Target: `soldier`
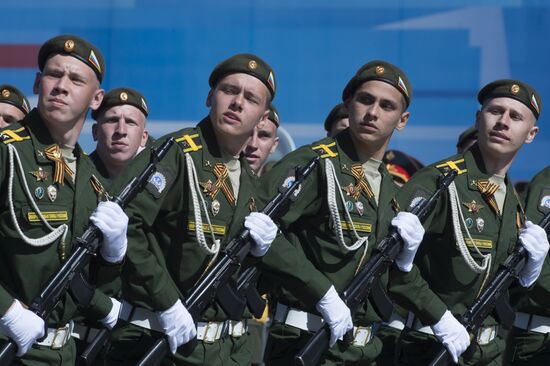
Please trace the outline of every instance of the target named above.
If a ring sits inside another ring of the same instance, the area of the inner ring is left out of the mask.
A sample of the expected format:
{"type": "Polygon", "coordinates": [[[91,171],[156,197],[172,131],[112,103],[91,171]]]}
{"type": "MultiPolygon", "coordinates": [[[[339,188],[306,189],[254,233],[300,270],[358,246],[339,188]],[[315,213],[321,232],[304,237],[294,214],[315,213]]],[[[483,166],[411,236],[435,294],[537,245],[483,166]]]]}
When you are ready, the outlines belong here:
{"type": "Polygon", "coordinates": [[[274,105],[270,105],[268,121],[260,123],[255,127],[253,133],[248,142],[244,151],[245,156],[252,170],[259,176],[261,175],[264,168],[264,164],[271,153],[272,154],[276,149],[279,142],[279,137],[277,136],[277,132],[280,122],[278,113],[274,105]]]}
{"type": "Polygon", "coordinates": [[[520,274],[520,284],[526,287],[531,285],[540,273],[541,263],[548,249],[548,242],[532,240],[540,237],[541,227],[528,222],[523,226],[523,209],[506,174],[521,146],[532,142],[539,129],[535,124],[540,112],[540,97],[534,89],[520,80],[498,80],[487,85],[479,91],[478,98],[481,108],[476,115],[476,126],[478,130],[478,142],[463,153],[437,162],[418,172],[398,193],[398,203],[402,209],[409,209],[434,191],[439,174],[455,169],[459,174],[448,190],[448,195],[442,197],[424,224],[426,232],[415,259],[413,268],[408,274],[394,268],[390,273],[390,291],[397,303],[410,310],[406,329],[400,334],[398,362],[404,365],[427,365],[443,344],[456,362],[469,365],[497,365],[501,363],[501,355],[504,345],[497,319],[490,315],[472,341],[473,351],[468,359],[458,358],[470,344],[470,336],[456,318],[468,308],[510,252],[519,237],[529,254],[526,266],[520,274]]]}
{"type": "MultiPolygon", "coordinates": [[[[550,303],[549,299],[550,279],[550,258],[546,257],[543,269],[539,278],[528,292],[517,289],[511,293],[511,302],[517,310],[514,325],[510,334],[509,348],[507,354],[509,358],[508,362],[513,365],[540,365],[547,364],[550,359],[550,342],[548,336],[550,332],[550,303]]],[[[550,168],[547,167],[535,176],[528,188],[526,202],[526,217],[534,223],[539,223],[550,210],[550,168]]],[[[537,239],[543,241],[542,237],[537,239]]]]}
{"type": "Polygon", "coordinates": [[[461,154],[475,144],[477,140],[477,134],[478,134],[476,126],[471,126],[465,130],[460,134],[456,145],[457,151],[457,153],[461,154]]]}
{"type": "Polygon", "coordinates": [[[347,111],[344,103],[340,103],[334,107],[329,113],[326,118],[324,123],[324,127],[327,132],[327,136],[332,137],[341,131],[349,127],[349,115],[347,111]]]}
{"type": "MultiPolygon", "coordinates": [[[[261,267],[266,276],[277,285],[273,294],[277,301],[274,318],[268,341],[265,360],[268,365],[291,365],[295,355],[314,333],[327,323],[331,331],[330,348],[323,356],[323,364],[371,364],[379,354],[382,345],[375,332],[379,319],[369,302],[352,317],[350,311],[338,295],[351,281],[355,274],[369,259],[371,253],[394,217],[391,202],[396,188],[382,161],[383,156],[394,130],[403,130],[411,114],[407,110],[410,103],[412,90],[405,74],[397,67],[384,61],[372,61],[361,67],[348,83],[343,92],[343,100],[349,115],[350,126],[334,137],[329,137],[301,148],[289,154],[261,179],[260,198],[265,200],[293,180],[294,166],[305,164],[316,155],[321,157],[321,163],[302,188],[299,197],[288,212],[279,222],[283,235],[278,236],[269,252],[262,260],[261,267]],[[336,342],[353,327],[355,336],[352,345],[336,342]]],[[[415,215],[404,213],[392,223],[399,227],[407,243],[406,248],[414,246],[415,238],[406,232],[418,232],[423,229],[415,215]]],[[[413,256],[401,253],[398,260],[400,266],[409,266],[413,256]]]]}
{"type": "Polygon", "coordinates": [[[425,166],[423,164],[413,157],[398,150],[389,150],[385,153],[383,161],[386,165],[386,167],[393,178],[395,183],[398,187],[402,187],[412,176],[412,175],[425,166]]]}
{"type": "MultiPolygon", "coordinates": [[[[145,97],[136,90],[129,88],[116,88],[106,93],[99,108],[90,113],[96,122],[92,127],[93,138],[97,143],[96,150],[90,154],[90,158],[102,179],[104,192],[108,195],[107,199],[119,192],[122,186],[128,182],[116,180],[148,141],[148,132],[146,128],[146,121],[148,114],[148,107],[145,97]]],[[[113,297],[119,297],[120,287],[120,274],[116,267],[111,271],[105,269],[95,278],[95,284],[100,286],[101,291],[113,297]]],[[[88,342],[94,339],[99,330],[98,324],[80,321],[75,322],[73,336],[77,339],[76,343],[80,354],[88,342]]]]}
{"type": "Polygon", "coordinates": [[[29,102],[23,93],[13,86],[6,84],[0,86],[0,128],[4,128],[24,118],[30,112],[29,102]]]}
{"type": "MultiPolygon", "coordinates": [[[[132,219],[128,231],[131,243],[123,273],[122,298],[127,301],[123,307],[121,318],[126,320],[123,326],[113,334],[113,345],[108,356],[108,364],[128,364],[141,357],[156,338],[166,336],[173,356],[165,362],[188,365],[209,365],[250,364],[255,341],[250,342],[245,319],[231,322],[218,304],[212,304],[196,325],[181,300],[208,269],[220,251],[240,230],[244,219],[254,241],[248,261],[263,255],[276,235],[277,226],[266,215],[255,212],[255,187],[257,179],[251,170],[242,152],[255,126],[267,122],[269,105],[275,94],[275,78],[272,70],[266,62],[253,54],[238,54],[218,64],[210,75],[209,82],[211,88],[205,104],[210,108],[209,115],[194,128],[188,128],[170,134],[178,143],[161,162],[147,189],[129,207],[132,219]],[[175,351],[180,346],[196,336],[199,343],[191,355],[185,356],[175,351]]],[[[160,144],[167,137],[159,139],[160,144]]]]}
{"type": "MultiPolygon", "coordinates": [[[[26,308],[45,285],[49,278],[69,256],[75,244],[74,238],[82,233],[88,224],[90,215],[103,193],[98,189],[96,173],[92,163],[77,144],[78,139],[89,108],[96,109],[101,103],[104,93],[100,86],[105,68],[101,53],[95,46],[76,36],[65,35],[52,38],[41,46],[38,56],[39,72],[36,77],[34,90],[38,95],[38,105],[22,121],[2,130],[2,143],[0,147],[0,178],[2,182],[2,216],[0,220],[1,251],[0,280],[0,332],[17,343],[19,363],[25,365],[75,365],[75,344],[71,337],[73,318],[79,304],[70,296],[65,296],[48,319],[42,319],[26,308]]],[[[120,264],[126,250],[126,232],[127,218],[119,205],[102,202],[90,218],[102,232],[103,240],[97,262],[99,268],[120,264]]],[[[120,303],[95,290],[88,310],[89,314],[109,328],[116,324],[120,303]]]]}

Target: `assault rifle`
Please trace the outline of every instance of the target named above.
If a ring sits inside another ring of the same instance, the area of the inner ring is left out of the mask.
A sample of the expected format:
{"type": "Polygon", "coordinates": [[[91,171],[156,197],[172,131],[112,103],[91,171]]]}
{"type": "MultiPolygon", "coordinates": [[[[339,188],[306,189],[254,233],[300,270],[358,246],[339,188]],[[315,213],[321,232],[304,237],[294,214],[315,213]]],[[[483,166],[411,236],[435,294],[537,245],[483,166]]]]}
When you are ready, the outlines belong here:
{"type": "MultiPolygon", "coordinates": [[[[495,275],[487,287],[460,318],[459,320],[466,329],[472,340],[482,326],[484,320],[495,310],[498,319],[506,328],[510,328],[515,320],[515,313],[508,303],[506,295],[508,289],[518,277],[526,262],[527,258],[527,252],[518,239],[514,250],[500,267],[495,275]]],[[[451,357],[444,346],[430,364],[430,366],[436,366],[449,365],[451,362],[451,357]]],[[[539,224],[544,230],[547,230],[550,222],[550,211],[543,218],[539,224]]]]}
{"type": "MultiPolygon", "coordinates": [[[[369,260],[340,296],[353,313],[370,297],[376,310],[385,321],[389,320],[393,306],[392,301],[388,298],[382,285],[380,278],[389,268],[401,250],[403,241],[396,228],[392,227],[387,235],[379,244],[369,260]]],[[[295,364],[301,366],[317,365],[324,352],[329,348],[330,334],[330,328],[326,325],[314,335],[295,357],[295,364]]],[[[421,222],[430,214],[437,201],[457,175],[456,170],[451,170],[445,175],[440,175],[437,188],[430,197],[419,202],[412,208],[411,213],[416,215],[421,222]]],[[[349,332],[345,339],[349,339],[349,332]]]]}
{"type": "MultiPolygon", "coordinates": [[[[93,287],[88,284],[81,272],[97,254],[100,246],[101,232],[93,223],[89,223],[88,227],[82,235],[76,239],[77,244],[72,254],[50,278],[39,295],[35,297],[28,309],[46,321],[67,292],[76,300],[77,304],[84,306],[89,304],[94,293],[93,287]]],[[[156,170],[156,164],[163,158],[174,143],[174,139],[167,139],[160,147],[153,151],[150,162],[138,177],[134,177],[122,191],[113,201],[123,208],[144,188],[150,178],[156,170]]],[[[12,340],[8,340],[0,350],[0,365],[10,365],[17,353],[17,344],[12,340]]]]}
{"type": "MultiPolygon", "coordinates": [[[[206,308],[217,298],[217,292],[226,286],[233,274],[239,270],[243,261],[250,251],[252,244],[248,229],[242,229],[240,233],[230,241],[208,273],[193,287],[184,303],[187,309],[195,321],[199,321],[206,308]]],[[[318,164],[320,157],[314,157],[304,167],[296,169],[294,181],[287,187],[280,187],[278,194],[268,203],[262,212],[275,221],[285,212],[289,204],[297,198],[307,178],[318,164]]],[[[157,340],[137,364],[141,366],[158,365],[169,352],[168,341],[164,337],[157,340]]],[[[180,348],[181,354],[190,354],[196,344],[196,340],[189,342],[180,348]]],[[[225,304],[220,303],[223,309],[225,304]]]]}

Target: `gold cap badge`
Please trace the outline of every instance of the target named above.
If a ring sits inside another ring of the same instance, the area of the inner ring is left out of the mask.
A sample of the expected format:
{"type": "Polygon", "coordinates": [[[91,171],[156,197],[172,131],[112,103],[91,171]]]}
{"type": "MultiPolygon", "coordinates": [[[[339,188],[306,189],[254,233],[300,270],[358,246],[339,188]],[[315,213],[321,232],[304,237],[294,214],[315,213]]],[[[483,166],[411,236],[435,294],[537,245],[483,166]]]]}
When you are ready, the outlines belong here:
{"type": "Polygon", "coordinates": [[[518,93],[520,89],[519,85],[515,84],[513,84],[510,89],[510,90],[512,94],[516,94],[518,93]]]}
{"type": "Polygon", "coordinates": [[[381,75],[379,74],[383,74],[385,70],[383,66],[376,66],[375,70],[376,74],[381,75]]]}
{"type": "Polygon", "coordinates": [[[64,47],[65,51],[69,52],[73,50],[75,45],[74,41],[70,39],[65,42],[64,47]]]}
{"type": "Polygon", "coordinates": [[[248,67],[253,70],[257,68],[257,62],[253,60],[251,60],[250,62],[249,60],[248,67]]]}
{"type": "Polygon", "coordinates": [[[127,101],[128,99],[128,94],[125,92],[121,92],[119,96],[120,100],[123,101],[127,101]]]}
{"type": "Polygon", "coordinates": [[[7,98],[9,98],[10,94],[10,91],[7,89],[3,89],[2,92],[2,97],[7,98]]]}

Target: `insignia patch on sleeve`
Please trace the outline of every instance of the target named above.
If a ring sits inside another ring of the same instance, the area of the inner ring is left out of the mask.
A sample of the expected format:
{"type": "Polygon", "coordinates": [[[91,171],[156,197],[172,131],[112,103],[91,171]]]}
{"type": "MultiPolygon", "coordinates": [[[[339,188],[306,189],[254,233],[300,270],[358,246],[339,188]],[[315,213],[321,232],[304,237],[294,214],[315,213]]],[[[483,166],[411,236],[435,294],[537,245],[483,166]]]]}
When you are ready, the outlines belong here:
{"type": "Polygon", "coordinates": [[[407,206],[407,211],[410,211],[419,204],[426,200],[430,197],[430,193],[426,190],[422,188],[418,187],[410,197],[409,202],[407,206]]]}
{"type": "Polygon", "coordinates": [[[167,190],[167,189],[172,183],[174,179],[172,174],[170,170],[163,166],[157,165],[157,170],[149,179],[147,184],[145,188],[150,193],[156,198],[160,198],[163,192],[167,190]]]}
{"type": "Polygon", "coordinates": [[[550,211],[550,188],[543,188],[541,191],[539,198],[539,202],[538,207],[539,211],[545,214],[550,211]]]}

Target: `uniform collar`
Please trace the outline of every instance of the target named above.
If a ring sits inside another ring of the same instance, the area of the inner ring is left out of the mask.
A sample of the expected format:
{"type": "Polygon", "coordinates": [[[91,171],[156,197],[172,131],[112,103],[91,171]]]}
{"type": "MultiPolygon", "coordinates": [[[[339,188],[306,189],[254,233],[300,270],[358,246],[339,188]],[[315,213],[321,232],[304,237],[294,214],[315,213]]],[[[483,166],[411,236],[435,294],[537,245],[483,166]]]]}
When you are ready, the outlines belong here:
{"type": "MultiPolygon", "coordinates": [[[[467,169],[468,189],[476,191],[478,190],[477,185],[477,180],[487,180],[491,177],[487,172],[483,159],[481,152],[477,143],[469,149],[463,154],[464,161],[467,169]]],[[[508,178],[508,174],[507,173],[504,179],[508,191],[511,187],[511,183],[508,178]]]]}

